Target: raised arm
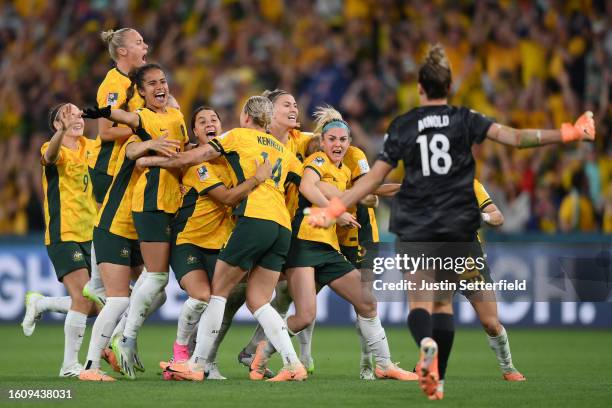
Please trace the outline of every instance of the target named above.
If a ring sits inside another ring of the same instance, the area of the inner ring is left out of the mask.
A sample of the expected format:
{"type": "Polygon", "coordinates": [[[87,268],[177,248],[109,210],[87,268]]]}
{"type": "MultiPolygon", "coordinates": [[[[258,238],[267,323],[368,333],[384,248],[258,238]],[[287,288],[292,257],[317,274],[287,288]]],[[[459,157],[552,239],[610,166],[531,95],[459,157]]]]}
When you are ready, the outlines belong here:
{"type": "Polygon", "coordinates": [[[218,157],[222,154],[216,150],[211,145],[207,144],[181,153],[172,158],[156,156],[142,157],[137,160],[137,166],[142,167],[180,168],[197,164],[205,161],[209,161],[218,157]]]}
{"type": "Polygon", "coordinates": [[[84,109],[83,113],[83,117],[93,119],[105,118],[115,122],[124,124],[133,129],[140,127],[140,118],[138,114],[134,112],[128,112],[121,109],[111,109],[110,105],[103,108],[93,107],[84,109]]]}
{"type": "Polygon", "coordinates": [[[595,128],[592,112],[585,112],[573,125],[569,123],[563,123],[561,129],[546,130],[540,129],[518,129],[498,124],[493,124],[488,130],[486,136],[490,139],[505,145],[521,148],[530,148],[548,144],[559,143],[567,143],[579,140],[594,140],[595,136],[595,128]]]}
{"type": "Polygon", "coordinates": [[[57,119],[54,121],[54,125],[60,125],[52,137],[44,154],[44,160],[45,164],[54,164],[58,159],[63,139],[68,130],[74,125],[77,112],[73,112],[72,105],[68,103],[61,107],[57,115],[57,119]]]}

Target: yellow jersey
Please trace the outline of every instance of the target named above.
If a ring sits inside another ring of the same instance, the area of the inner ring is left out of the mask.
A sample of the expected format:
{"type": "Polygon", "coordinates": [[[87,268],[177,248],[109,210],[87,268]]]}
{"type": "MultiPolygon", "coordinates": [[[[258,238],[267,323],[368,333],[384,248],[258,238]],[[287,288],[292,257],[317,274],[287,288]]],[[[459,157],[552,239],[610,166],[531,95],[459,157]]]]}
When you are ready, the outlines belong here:
{"type": "Polygon", "coordinates": [[[125,154],[127,146],[131,143],[142,141],[138,136],[132,135],[121,147],[117,157],[116,170],[113,179],[98,213],[97,227],[108,231],[116,235],[129,239],[137,240],[137,235],[132,216],[132,200],[134,187],[143,171],[135,168],[135,161],[127,158],[125,154]]]}
{"type": "MultiPolygon", "coordinates": [[[[356,247],[361,242],[379,242],[378,229],[375,214],[373,209],[357,203],[357,206],[350,209],[350,213],[356,217],[362,228],[347,228],[338,226],[337,231],[339,244],[343,246],[356,247]]],[[[350,145],[343,159],[343,165],[347,167],[351,172],[351,177],[348,189],[362,176],[371,170],[365,153],[361,149],[350,145]]]]}
{"type": "MultiPolygon", "coordinates": [[[[127,98],[127,92],[131,84],[129,77],[116,68],[109,70],[105,78],[98,88],[97,97],[97,103],[100,108],[110,105],[113,109],[121,109],[127,98]]],[[[127,140],[102,141],[99,134],[95,141],[94,153],[89,157],[89,167],[93,168],[102,173],[113,176],[116,162],[121,145],[127,140]]],[[[129,102],[126,110],[135,111],[144,106],[144,101],[135,88],[134,95],[129,102]]],[[[124,125],[115,123],[113,126],[127,127],[124,125]]]]}
{"type": "Polygon", "coordinates": [[[255,175],[257,163],[261,163],[262,159],[268,159],[272,166],[272,176],[257,187],[244,199],[234,209],[234,215],[261,219],[273,221],[290,230],[291,226],[290,216],[285,203],[285,182],[301,178],[302,172],[302,167],[300,162],[294,154],[271,135],[254,129],[236,128],[217,137],[210,141],[211,146],[225,156],[231,168],[232,185],[237,185],[255,175]]]}
{"type": "MultiPolygon", "coordinates": [[[[304,161],[304,169],[310,169],[317,173],[322,181],[334,186],[341,192],[345,191],[351,180],[351,172],[349,168],[341,163],[339,167],[335,166],[324,152],[315,152],[304,161]]],[[[305,208],[313,206],[304,196],[300,194],[299,208],[293,223],[294,227],[294,236],[299,239],[318,242],[327,243],[337,250],[339,250],[339,244],[337,236],[335,224],[327,228],[315,228],[309,225],[302,212],[305,208]]]]}
{"type": "Polygon", "coordinates": [[[182,183],[186,190],[181,206],[173,223],[173,233],[177,235],[175,241],[176,245],[188,243],[206,249],[221,249],[228,238],[235,224],[231,213],[233,209],[214,200],[207,195],[209,191],[220,186],[224,186],[229,189],[233,186],[229,169],[225,158],[220,158],[210,162],[192,166],[183,174],[182,183]]]}
{"type": "MultiPolygon", "coordinates": [[[[306,156],[306,151],[309,143],[314,135],[313,133],[307,132],[302,132],[296,129],[292,129],[289,133],[289,137],[285,146],[294,153],[300,162],[302,162],[306,156]]],[[[286,186],[285,203],[289,212],[291,220],[293,219],[299,203],[299,180],[291,180],[294,182],[290,183],[286,186]]]]}
{"type": "Polygon", "coordinates": [[[482,184],[475,178],[473,185],[478,204],[479,208],[482,212],[488,205],[493,204],[493,202],[482,184]]]}
{"type": "MultiPolygon", "coordinates": [[[[175,214],[181,204],[180,183],[180,169],[165,169],[157,167],[151,167],[144,170],[134,187],[132,201],[132,211],[138,212],[149,211],[163,211],[170,214],[175,214]]],[[[136,132],[142,141],[156,139],[167,134],[168,140],[177,140],[181,142],[181,152],[189,141],[182,113],[176,109],[168,107],[165,113],[153,111],[147,108],[138,109],[137,113],[140,118],[140,125],[136,132]]]]}
{"type": "Polygon", "coordinates": [[[69,241],[84,242],[92,240],[93,226],[97,209],[92,190],[87,162],[88,153],[93,147],[93,141],[81,135],[78,141],[78,150],[73,150],[63,145],[60,148],[58,159],[54,164],[46,164],[44,157],[50,142],[45,142],[41,148],[42,182],[44,197],[45,241],[46,245],[69,241]]]}

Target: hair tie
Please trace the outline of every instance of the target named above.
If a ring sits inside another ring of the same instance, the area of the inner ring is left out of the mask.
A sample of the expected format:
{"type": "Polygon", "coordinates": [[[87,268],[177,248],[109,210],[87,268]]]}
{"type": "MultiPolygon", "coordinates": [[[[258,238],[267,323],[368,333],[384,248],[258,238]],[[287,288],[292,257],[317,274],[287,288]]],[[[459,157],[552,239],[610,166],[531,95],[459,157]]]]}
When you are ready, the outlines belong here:
{"type": "Polygon", "coordinates": [[[334,119],[326,123],[322,128],[322,134],[326,133],[328,131],[333,128],[340,128],[345,129],[350,135],[350,128],[347,123],[343,120],[338,119],[334,119]]]}

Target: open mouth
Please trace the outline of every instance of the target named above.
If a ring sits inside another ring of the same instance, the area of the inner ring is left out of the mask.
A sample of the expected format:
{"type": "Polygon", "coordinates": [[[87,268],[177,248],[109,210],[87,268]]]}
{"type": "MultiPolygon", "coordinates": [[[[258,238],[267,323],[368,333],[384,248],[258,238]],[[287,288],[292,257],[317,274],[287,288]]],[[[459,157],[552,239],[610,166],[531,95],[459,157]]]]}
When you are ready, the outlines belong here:
{"type": "Polygon", "coordinates": [[[338,149],[333,149],[331,152],[334,157],[341,157],[343,152],[341,148],[336,148],[338,149]]]}
{"type": "Polygon", "coordinates": [[[77,131],[82,130],[83,128],[83,124],[79,123],[76,124],[72,126],[72,130],[77,131]]]}
{"type": "Polygon", "coordinates": [[[293,113],[287,116],[288,119],[292,121],[296,121],[297,119],[297,114],[293,114],[293,113]]]}
{"type": "Polygon", "coordinates": [[[155,94],[155,100],[159,103],[164,103],[166,99],[166,93],[164,92],[159,92],[155,94]]]}
{"type": "Polygon", "coordinates": [[[216,130],[207,130],[206,132],[206,136],[209,138],[213,138],[217,136],[217,134],[216,130]]]}

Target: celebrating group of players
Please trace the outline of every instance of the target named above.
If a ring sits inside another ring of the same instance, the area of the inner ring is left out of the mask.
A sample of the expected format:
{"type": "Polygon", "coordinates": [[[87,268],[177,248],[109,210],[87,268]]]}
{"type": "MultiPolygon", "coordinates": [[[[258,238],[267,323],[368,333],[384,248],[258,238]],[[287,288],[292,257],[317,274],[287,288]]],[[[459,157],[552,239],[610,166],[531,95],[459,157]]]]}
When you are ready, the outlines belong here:
{"type": "MultiPolygon", "coordinates": [[[[354,306],[361,345],[361,379],[385,378],[418,382],[429,399],[442,399],[445,371],[453,340],[452,295],[410,299],[408,325],[422,353],[415,372],[403,370],[392,362],[386,335],[378,316],[375,296],[363,285],[360,269],[362,248],[379,240],[373,209],[379,195],[395,195],[391,226],[401,242],[474,242],[481,219],[493,225],[501,223],[501,215],[474,176],[474,161],[469,148],[486,137],[505,144],[522,147],[594,138],[593,119],[587,115],[559,130],[519,130],[501,126],[470,110],[447,105],[452,73],[440,46],[432,47],[419,71],[421,106],[392,121],[381,155],[371,171],[364,153],[350,144],[350,127],[333,107],[321,106],[316,112],[313,133],[299,131],[297,103],[290,93],[279,89],[248,98],[240,114],[240,127],[223,133],[221,119],[212,107],[197,107],[189,124],[198,144],[190,143],[182,113],[170,93],[163,67],[145,61],[148,47],[136,29],[126,28],[101,34],[115,63],[98,90],[96,107],[82,110],[68,102],[51,109],[48,122],[54,136],[41,147],[46,228],[45,243],[59,280],[64,284],[70,296],[51,298],[32,292],[27,293],[23,332],[29,336],[44,311],[66,312],[64,361],[59,375],[89,381],[115,381],[100,369],[101,358],[130,379],[144,369],[137,352],[137,334],[145,319],[164,303],[170,267],[188,298],[181,310],[171,360],[160,363],[165,380],[224,379],[216,364],[217,350],[238,308],[245,303],[259,324],[252,339],[239,356],[253,380],[302,381],[315,370],[310,350],[318,292],[325,284],[354,306]],[[85,366],[77,362],[87,317],[96,315],[85,366]],[[401,160],[406,173],[402,185],[380,185],[401,160]],[[95,141],[84,137],[84,118],[98,119],[99,135],[95,141]],[[277,350],[284,364],[276,375],[268,368],[268,359],[277,350]],[[298,358],[290,338],[297,335],[302,350],[298,358]],[[292,301],[296,310],[292,316],[285,316],[292,301]]],[[[470,298],[479,315],[507,381],[525,380],[512,364],[507,335],[497,318],[494,293],[470,298]]],[[[433,271],[420,271],[416,278],[425,279],[433,271]]],[[[476,279],[491,279],[484,271],[476,279]]]]}

